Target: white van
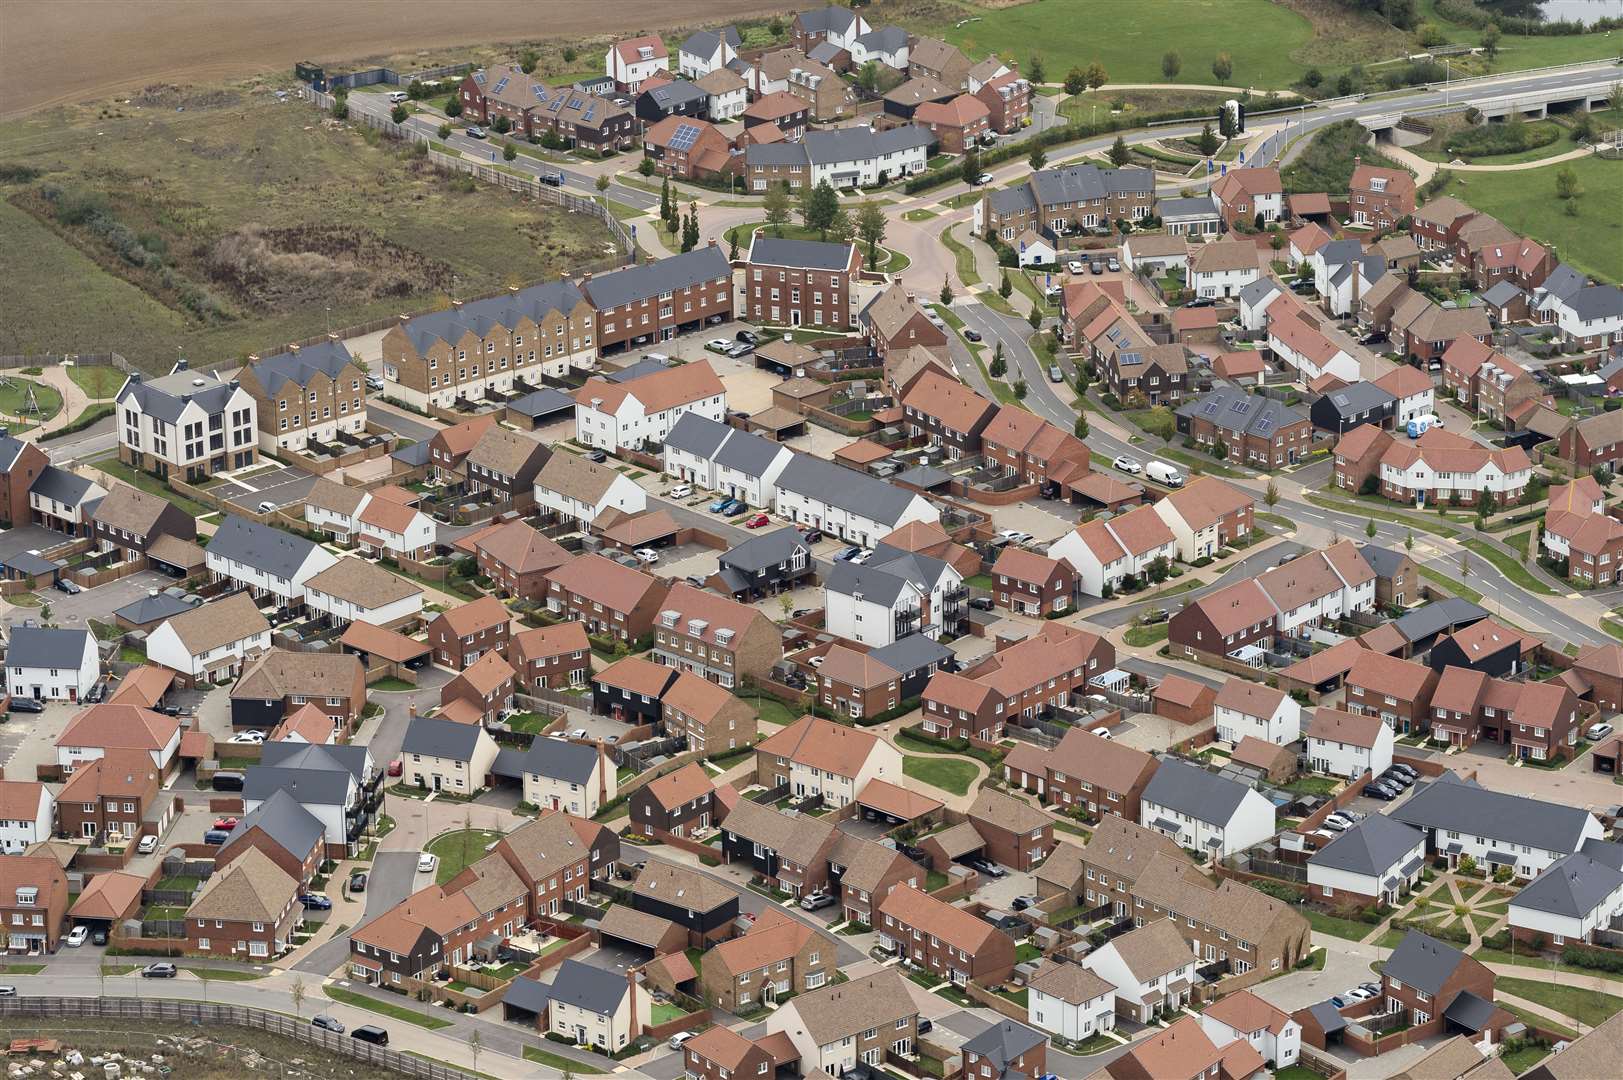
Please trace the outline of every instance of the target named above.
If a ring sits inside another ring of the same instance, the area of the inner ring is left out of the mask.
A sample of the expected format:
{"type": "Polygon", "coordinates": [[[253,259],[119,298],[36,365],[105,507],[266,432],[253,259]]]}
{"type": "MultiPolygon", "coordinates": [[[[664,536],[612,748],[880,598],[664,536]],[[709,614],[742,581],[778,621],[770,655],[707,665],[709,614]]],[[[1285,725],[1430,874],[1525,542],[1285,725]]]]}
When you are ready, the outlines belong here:
{"type": "Polygon", "coordinates": [[[1407,434],[1410,439],[1417,439],[1433,426],[1442,426],[1442,421],[1437,415],[1428,413],[1415,416],[1408,421],[1407,428],[1407,434]]]}
{"type": "Polygon", "coordinates": [[[1185,478],[1181,472],[1172,466],[1160,461],[1152,460],[1145,467],[1145,473],[1148,478],[1169,487],[1181,487],[1185,482],[1185,478]]]}

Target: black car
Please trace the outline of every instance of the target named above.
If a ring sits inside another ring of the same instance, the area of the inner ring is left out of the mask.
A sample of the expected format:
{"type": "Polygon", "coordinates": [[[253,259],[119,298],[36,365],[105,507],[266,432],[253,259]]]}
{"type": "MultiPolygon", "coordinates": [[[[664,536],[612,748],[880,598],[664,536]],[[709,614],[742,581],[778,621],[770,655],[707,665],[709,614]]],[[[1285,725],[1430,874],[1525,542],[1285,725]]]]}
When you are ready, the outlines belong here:
{"type": "Polygon", "coordinates": [[[605,452],[601,450],[592,450],[585,455],[589,461],[596,463],[602,463],[606,461],[607,456],[605,452]]]}
{"type": "Polygon", "coordinates": [[[368,880],[368,874],[363,871],[357,871],[351,874],[348,885],[350,892],[355,893],[361,893],[366,891],[368,880]]]}
{"type": "Polygon", "coordinates": [[[1377,782],[1386,784],[1397,788],[1401,791],[1406,790],[1414,784],[1414,780],[1402,774],[1389,771],[1377,777],[1377,782]]]}
{"type": "Polygon", "coordinates": [[[1198,297],[1186,302],[1183,306],[1186,308],[1200,308],[1204,307],[1215,306],[1216,302],[1215,298],[1203,297],[1198,297]]]}
{"type": "Polygon", "coordinates": [[[802,538],[806,544],[814,544],[820,542],[824,537],[822,531],[816,528],[807,530],[802,533],[802,538]]]}
{"type": "Polygon", "coordinates": [[[1388,335],[1384,332],[1377,331],[1368,335],[1360,340],[1360,344],[1368,346],[1384,343],[1388,341],[1388,335]]]}
{"type": "Polygon", "coordinates": [[[175,978],[177,974],[177,967],[171,963],[153,963],[142,969],[141,974],[142,978],[175,978]]]}
{"type": "Polygon", "coordinates": [[[1417,770],[1405,763],[1399,762],[1392,764],[1387,771],[1400,773],[1413,779],[1417,779],[1419,774],[1417,770]]]}
{"type": "Polygon", "coordinates": [[[746,330],[740,330],[735,335],[735,340],[753,345],[757,345],[762,341],[762,336],[754,331],[746,330]]]}
{"type": "Polygon", "coordinates": [[[916,1030],[917,1034],[921,1035],[929,1033],[933,1028],[933,1021],[927,1017],[918,1017],[916,1024],[916,1030]]]}
{"type": "Polygon", "coordinates": [[[58,590],[69,595],[74,595],[83,591],[81,586],[71,580],[65,579],[59,579],[54,583],[54,587],[58,590]]]}
{"type": "Polygon", "coordinates": [[[1396,793],[1388,786],[1375,782],[1370,782],[1363,787],[1362,792],[1364,796],[1383,801],[1391,801],[1396,798],[1396,793]]]}
{"type": "Polygon", "coordinates": [[[12,697],[10,711],[16,712],[39,713],[43,712],[43,703],[36,699],[25,697],[12,697]]]}
{"type": "Polygon", "coordinates": [[[310,1020],[312,1026],[339,1034],[343,1034],[346,1030],[343,1024],[332,1017],[325,1014],[318,1014],[310,1020]]]}
{"type": "Polygon", "coordinates": [[[993,610],[994,606],[993,600],[989,597],[978,597],[970,600],[970,606],[976,610],[987,611],[993,610]]]}
{"type": "Polygon", "coordinates": [[[967,341],[974,342],[982,342],[982,336],[979,332],[973,329],[964,329],[962,332],[963,336],[967,341]]]}

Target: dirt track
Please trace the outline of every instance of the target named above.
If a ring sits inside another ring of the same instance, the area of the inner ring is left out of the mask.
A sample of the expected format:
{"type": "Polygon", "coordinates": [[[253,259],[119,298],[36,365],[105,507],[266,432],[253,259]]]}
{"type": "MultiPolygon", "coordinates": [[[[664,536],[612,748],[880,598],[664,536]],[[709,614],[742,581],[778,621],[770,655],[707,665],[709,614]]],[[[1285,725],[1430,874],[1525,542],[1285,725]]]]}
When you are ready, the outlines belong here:
{"type": "Polygon", "coordinates": [[[205,3],[189,0],[8,0],[0,6],[0,118],[19,115],[45,107],[76,103],[159,82],[194,83],[223,81],[270,70],[290,72],[296,60],[336,62],[430,48],[508,40],[571,39],[749,17],[792,6],[772,0],[600,0],[586,5],[564,0],[480,0],[455,4],[426,0],[237,0],[205,3]]]}

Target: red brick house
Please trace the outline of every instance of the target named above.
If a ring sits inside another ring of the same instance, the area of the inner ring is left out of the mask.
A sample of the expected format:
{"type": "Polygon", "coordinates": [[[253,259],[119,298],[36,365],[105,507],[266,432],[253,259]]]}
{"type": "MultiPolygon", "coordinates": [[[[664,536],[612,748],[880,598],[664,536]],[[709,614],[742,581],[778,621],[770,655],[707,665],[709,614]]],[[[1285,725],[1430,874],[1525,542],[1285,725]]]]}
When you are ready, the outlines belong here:
{"type": "Polygon", "coordinates": [[[929,129],[939,140],[941,153],[961,154],[976,145],[980,139],[991,131],[990,109],[979,97],[965,93],[944,102],[930,101],[922,103],[914,111],[912,121],[929,129]]]}
{"type": "Polygon", "coordinates": [[[861,268],[862,256],[857,245],[800,240],[784,240],[767,235],[764,228],[753,236],[745,269],[747,317],[756,324],[837,328],[842,329],[854,326],[851,286],[861,268]]]}
{"type": "Polygon", "coordinates": [[[293,932],[303,919],[303,906],[298,902],[301,884],[258,849],[248,849],[224,868],[217,868],[187,910],[184,929],[189,953],[261,961],[281,954],[294,946],[293,932]]]}
{"type": "Polygon", "coordinates": [[[480,532],[471,545],[480,573],[490,578],[502,595],[531,600],[542,600],[546,594],[545,574],[573,558],[572,554],[522,520],[514,520],[480,532]]]}
{"type": "Polygon", "coordinates": [[[903,887],[892,890],[879,904],[877,929],[880,948],[900,955],[907,964],[960,987],[973,980],[984,985],[999,985],[1012,973],[1015,958],[1013,940],[997,928],[962,909],[939,900],[915,888],[903,887]]]}
{"type": "Polygon", "coordinates": [[[1451,196],[1443,196],[1430,200],[1412,213],[1409,233],[1423,251],[1453,248],[1461,227],[1480,212],[1451,196]]]}
{"type": "Polygon", "coordinates": [[[1623,411],[1613,410],[1594,414],[1570,424],[1558,439],[1558,446],[1561,457],[1575,466],[1578,471],[1586,472],[1598,467],[1616,472],[1623,463],[1623,411]]]}
{"type": "Polygon", "coordinates": [[[1492,333],[1486,310],[1478,307],[1442,308],[1422,293],[1410,292],[1393,307],[1390,322],[1390,334],[1394,348],[1423,362],[1441,359],[1449,347],[1458,339],[1468,337],[1484,343],[1492,333]]]}
{"type": "MultiPolygon", "coordinates": [[[[1393,950],[1382,971],[1380,1013],[1401,1013],[1417,1032],[1412,1038],[1422,1038],[1444,1031],[1444,1017],[1462,994],[1469,994],[1491,1009],[1495,994],[1495,976],[1483,963],[1446,944],[1417,931],[1410,931],[1393,950]]],[[[1507,1023],[1515,1019],[1509,1014],[1497,1009],[1507,1023]]],[[[1459,1015],[1468,1015],[1467,1010],[1461,1009],[1459,1015]]]]}
{"type": "Polygon", "coordinates": [[[20,440],[6,432],[0,435],[0,526],[8,528],[28,523],[31,518],[29,492],[43,470],[51,465],[50,460],[34,443],[20,440]]]}
{"type": "Polygon", "coordinates": [[[1232,229],[1238,222],[1252,227],[1260,216],[1263,223],[1276,220],[1283,216],[1283,187],[1278,169],[1273,167],[1229,168],[1212,187],[1212,194],[1218,203],[1223,222],[1232,229]]]}
{"type": "Polygon", "coordinates": [[[1066,611],[1070,608],[1077,588],[1077,575],[1068,562],[1052,559],[1011,545],[1003,549],[991,571],[994,582],[993,603],[1016,613],[1039,617],[1066,611]]]}
{"type": "Polygon", "coordinates": [[[671,115],[646,128],[642,138],[645,157],[653,162],[656,173],[681,179],[716,177],[730,172],[733,167],[732,147],[728,139],[713,124],[695,117],[671,115]]]}
{"type": "Polygon", "coordinates": [[[1358,715],[1379,716],[1399,735],[1426,730],[1432,702],[1432,696],[1438,685],[1438,674],[1427,666],[1366,649],[1357,658],[1345,677],[1346,692],[1345,711],[1358,715]]]}
{"type": "Polygon", "coordinates": [[[428,625],[428,641],[433,651],[434,662],[461,672],[489,651],[505,654],[510,637],[511,615],[499,599],[493,596],[485,596],[473,602],[442,612],[428,625]]]}
{"type": "Polygon", "coordinates": [[[975,95],[988,109],[988,122],[992,130],[1002,134],[1011,134],[1029,122],[1031,91],[1030,83],[1015,70],[1010,70],[987,81],[974,91],[975,95]]]}
{"type": "Polygon", "coordinates": [[[1002,698],[993,688],[955,673],[937,671],[926,685],[921,695],[922,722],[925,732],[944,738],[975,738],[990,742],[1001,737],[1003,731],[1002,698]]]}
{"type": "Polygon", "coordinates": [[[590,670],[590,645],[584,628],[579,622],[568,622],[523,631],[513,636],[508,655],[509,662],[513,665],[515,686],[526,692],[536,688],[553,689],[586,685],[590,670]]]}
{"type": "Polygon", "coordinates": [[[1188,604],[1169,620],[1169,641],[1175,655],[1192,658],[1203,655],[1226,659],[1238,650],[1250,644],[1265,648],[1272,644],[1277,630],[1277,611],[1267,595],[1255,580],[1245,580],[1226,587],[1188,604]]]}
{"type": "Polygon", "coordinates": [[[1355,167],[1349,183],[1349,208],[1355,223],[1372,225],[1379,229],[1392,229],[1402,219],[1413,213],[1416,207],[1416,188],[1413,177],[1405,170],[1365,165],[1355,157],[1355,167]]]}
{"type": "Polygon", "coordinates": [[[10,855],[0,859],[0,924],[6,927],[6,947],[9,952],[37,952],[52,953],[56,951],[69,907],[69,891],[66,873],[56,858],[45,855],[10,855]]]}
{"type": "Polygon", "coordinates": [[[103,756],[80,764],[57,795],[57,831],[68,836],[88,839],[99,845],[116,842],[131,843],[144,832],[147,821],[152,820],[154,834],[161,834],[169,819],[170,812],[161,807],[161,771],[154,765],[149,754],[138,750],[108,749],[103,756]]]}
{"type": "Polygon", "coordinates": [[[1064,812],[1072,812],[1091,822],[1111,813],[1134,823],[1139,817],[1140,797],[1157,769],[1158,759],[1143,751],[1078,728],[1071,728],[1053,749],[1045,751],[1029,743],[1019,743],[1003,760],[1004,777],[1010,784],[1037,794],[1044,802],[1064,812]]]}
{"type": "Polygon", "coordinates": [[[512,706],[515,684],[515,671],[500,652],[489,651],[462,671],[441,688],[440,703],[443,707],[454,701],[462,701],[473,707],[469,715],[477,714],[484,723],[494,723],[504,711],[512,706]]]}
{"type": "Polygon", "coordinates": [[[901,353],[917,345],[946,352],[947,336],[945,331],[931,322],[925,310],[903,283],[897,279],[860,312],[859,324],[882,362],[894,351],[901,353]]]}
{"type": "Polygon", "coordinates": [[[1028,870],[1054,850],[1053,818],[1023,800],[989,788],[982,788],[968,812],[968,819],[985,843],[986,854],[995,861],[1023,872],[1028,870]]]}

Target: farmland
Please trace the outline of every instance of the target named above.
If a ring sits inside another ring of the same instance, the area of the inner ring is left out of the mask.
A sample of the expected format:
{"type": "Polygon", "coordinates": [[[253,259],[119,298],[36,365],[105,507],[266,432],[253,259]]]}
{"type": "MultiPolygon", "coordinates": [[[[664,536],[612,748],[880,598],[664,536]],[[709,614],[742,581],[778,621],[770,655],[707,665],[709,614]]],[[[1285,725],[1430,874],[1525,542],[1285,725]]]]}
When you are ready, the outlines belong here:
{"type": "Polygon", "coordinates": [[[1555,247],[1560,257],[1584,272],[1612,282],[1623,280],[1623,215],[1619,215],[1617,193],[1623,182],[1623,162],[1590,157],[1531,169],[1490,173],[1456,173],[1446,192],[1494,216],[1518,232],[1555,247]],[[1582,194],[1576,199],[1577,215],[1569,215],[1555,195],[1555,174],[1562,168],[1571,168],[1578,178],[1582,194]]]}

